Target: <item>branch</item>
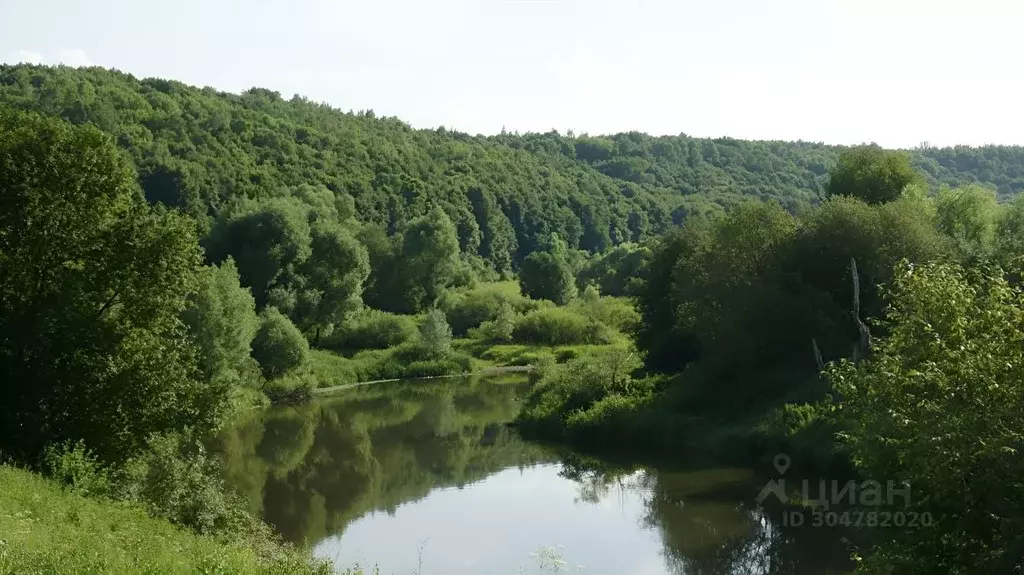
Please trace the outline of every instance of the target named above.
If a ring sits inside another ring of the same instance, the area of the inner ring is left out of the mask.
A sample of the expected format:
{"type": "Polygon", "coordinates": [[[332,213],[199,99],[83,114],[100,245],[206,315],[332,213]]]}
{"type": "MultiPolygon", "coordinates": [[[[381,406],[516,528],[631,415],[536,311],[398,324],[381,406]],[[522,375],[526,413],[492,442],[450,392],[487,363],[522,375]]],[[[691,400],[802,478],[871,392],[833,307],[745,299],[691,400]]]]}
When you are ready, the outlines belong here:
{"type": "Polygon", "coordinates": [[[96,320],[100,319],[102,316],[115,302],[120,292],[120,289],[117,289],[103,305],[100,309],[97,315],[96,320]]]}

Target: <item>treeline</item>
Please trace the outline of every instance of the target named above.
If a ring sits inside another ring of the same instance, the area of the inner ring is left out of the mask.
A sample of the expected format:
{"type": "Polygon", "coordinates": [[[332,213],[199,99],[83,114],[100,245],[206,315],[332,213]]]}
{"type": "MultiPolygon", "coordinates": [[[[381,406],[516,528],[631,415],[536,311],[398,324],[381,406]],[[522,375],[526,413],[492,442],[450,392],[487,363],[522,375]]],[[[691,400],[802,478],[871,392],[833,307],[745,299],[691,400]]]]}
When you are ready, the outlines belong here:
{"type": "Polygon", "coordinates": [[[376,118],[372,112],[349,114],[297,97],[287,100],[268,90],[254,89],[237,96],[163,80],[138,80],[126,74],[94,68],[82,70],[26,66],[0,66],[0,104],[97,126],[128,151],[138,170],[141,185],[149,201],[180,209],[209,225],[225,207],[240,199],[262,201],[286,188],[306,185],[353,197],[356,217],[393,236],[436,207],[443,209],[456,228],[462,253],[482,260],[495,271],[504,274],[556,232],[572,246],[598,252],[613,244],[644,239],[670,225],[675,193],[610,178],[582,165],[548,158],[486,138],[477,138],[445,130],[416,131],[394,118],[376,118]]]}
{"type": "MultiPolygon", "coordinates": [[[[555,232],[572,248],[597,253],[621,243],[642,241],[663,232],[692,215],[715,215],[745,199],[775,200],[792,214],[820,199],[841,148],[801,142],[750,142],[724,138],[654,137],[636,132],[598,137],[550,134],[472,136],[444,129],[414,130],[396,118],[376,118],[372,112],[347,113],[298,97],[285,99],[275,92],[255,88],[237,96],[158,79],[140,80],[113,70],[0,65],[0,104],[94,125],[110,135],[131,156],[147,199],[193,214],[205,234],[222,212],[240,200],[261,201],[281,195],[283,190],[309,186],[352,198],[355,217],[393,237],[438,206],[454,224],[463,256],[508,277],[529,254],[544,246],[555,232]]],[[[932,187],[983,183],[1005,199],[1024,189],[1024,148],[994,147],[922,148],[910,151],[912,161],[932,187]]]]}

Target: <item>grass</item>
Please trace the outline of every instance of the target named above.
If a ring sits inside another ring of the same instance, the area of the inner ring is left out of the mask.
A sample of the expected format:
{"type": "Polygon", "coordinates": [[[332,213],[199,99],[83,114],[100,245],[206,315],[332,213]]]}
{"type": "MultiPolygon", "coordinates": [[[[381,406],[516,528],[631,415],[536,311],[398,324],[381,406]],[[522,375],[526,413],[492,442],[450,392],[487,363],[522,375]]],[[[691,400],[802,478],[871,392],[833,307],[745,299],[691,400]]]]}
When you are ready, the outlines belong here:
{"type": "Polygon", "coordinates": [[[100,500],[89,499],[66,491],[55,483],[31,472],[0,465],[0,575],[35,573],[60,574],[202,573],[219,574],[237,573],[298,574],[332,572],[329,564],[313,565],[299,552],[288,552],[270,562],[262,560],[252,549],[196,535],[178,528],[166,521],[149,517],[143,510],[100,500]]]}

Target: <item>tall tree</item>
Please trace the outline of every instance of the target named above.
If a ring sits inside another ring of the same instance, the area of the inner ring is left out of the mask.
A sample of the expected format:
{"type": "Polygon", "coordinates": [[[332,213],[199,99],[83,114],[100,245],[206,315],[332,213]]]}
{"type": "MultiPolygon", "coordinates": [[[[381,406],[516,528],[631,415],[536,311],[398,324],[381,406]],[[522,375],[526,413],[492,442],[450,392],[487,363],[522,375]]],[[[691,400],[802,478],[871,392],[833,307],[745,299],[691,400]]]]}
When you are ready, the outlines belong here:
{"type": "Polygon", "coordinates": [[[262,202],[243,201],[221,213],[207,241],[209,258],[216,264],[230,256],[236,261],[243,285],[250,287],[260,309],[267,304],[271,289],[280,284],[287,284],[289,279],[295,275],[296,267],[308,258],[311,252],[311,242],[308,207],[293,198],[276,198],[262,202]]]}
{"type": "Polygon", "coordinates": [[[937,208],[939,229],[950,238],[957,253],[963,262],[970,264],[988,259],[994,252],[996,240],[996,231],[998,223],[998,207],[995,193],[979,186],[974,185],[956,189],[944,189],[939,191],[936,204],[937,208]]]}
{"type": "Polygon", "coordinates": [[[199,276],[199,287],[188,309],[183,313],[183,318],[198,346],[199,356],[199,366],[208,381],[226,377],[241,384],[255,369],[251,355],[251,344],[258,328],[259,323],[255,309],[255,301],[248,289],[241,287],[238,272],[233,260],[229,258],[217,266],[206,266],[199,276]]]}
{"type": "Polygon", "coordinates": [[[403,233],[402,254],[403,258],[402,267],[404,274],[406,299],[413,310],[419,311],[435,304],[443,289],[449,286],[454,282],[459,264],[459,242],[456,229],[451,220],[441,208],[435,206],[425,215],[412,221],[403,233]]]}
{"type": "Polygon", "coordinates": [[[74,127],[56,119],[0,110],[0,373],[0,448],[16,455],[30,456],[50,442],[81,438],[103,459],[121,459],[142,446],[147,434],[188,425],[201,429],[213,425],[224,406],[222,390],[198,382],[195,355],[180,316],[193,292],[201,259],[193,224],[175,213],[150,211],[137,187],[135,174],[108,137],[91,127],[74,127]]]}
{"type": "Polygon", "coordinates": [[[574,271],[568,260],[567,246],[556,234],[552,234],[548,250],[532,252],[524,261],[520,273],[520,283],[525,294],[536,299],[546,299],[561,305],[568,303],[577,293],[574,271]]]}
{"type": "Polygon", "coordinates": [[[300,327],[308,332],[312,332],[314,341],[319,339],[322,331],[331,329],[342,322],[348,314],[359,309],[362,304],[363,285],[370,273],[369,261],[366,248],[361,244],[338,222],[319,222],[313,226],[311,242],[311,254],[298,271],[305,279],[306,290],[309,295],[296,314],[300,327]]]}

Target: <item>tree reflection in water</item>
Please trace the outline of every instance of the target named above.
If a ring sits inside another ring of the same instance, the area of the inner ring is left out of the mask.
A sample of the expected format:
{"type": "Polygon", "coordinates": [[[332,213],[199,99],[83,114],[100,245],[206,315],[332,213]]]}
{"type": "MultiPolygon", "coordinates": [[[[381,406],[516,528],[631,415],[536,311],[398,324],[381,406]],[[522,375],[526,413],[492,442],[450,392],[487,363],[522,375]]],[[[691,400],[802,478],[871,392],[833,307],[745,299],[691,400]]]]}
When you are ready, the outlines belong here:
{"type": "Polygon", "coordinates": [[[613,468],[594,460],[572,457],[563,462],[563,476],[579,483],[579,501],[597,503],[625,490],[642,494],[645,511],[641,519],[644,527],[656,530],[660,535],[666,567],[671,573],[691,575],[715,574],[758,575],[793,574],[823,575],[849,573],[852,569],[846,546],[835,529],[806,527],[783,527],[779,513],[770,513],[755,503],[757,480],[752,471],[737,469],[714,469],[695,471],[673,472],[651,469],[613,468]]]}
{"type": "Polygon", "coordinates": [[[426,383],[407,383],[357,388],[345,395],[304,406],[272,409],[249,417],[224,432],[212,447],[221,454],[227,479],[247,498],[251,511],[260,514],[289,541],[311,545],[330,536],[340,535],[355,520],[376,510],[393,514],[399,505],[419,501],[438,488],[469,485],[504,469],[561,462],[561,476],[576,483],[577,505],[599,504],[628,494],[641,496],[640,527],[657,532],[662,542],[665,570],[681,574],[836,574],[846,554],[835,533],[826,529],[787,529],[753,502],[760,486],[751,472],[734,468],[678,472],[655,468],[622,468],[522,441],[506,424],[513,419],[528,385],[523,377],[496,380],[465,379],[426,383]]]}

